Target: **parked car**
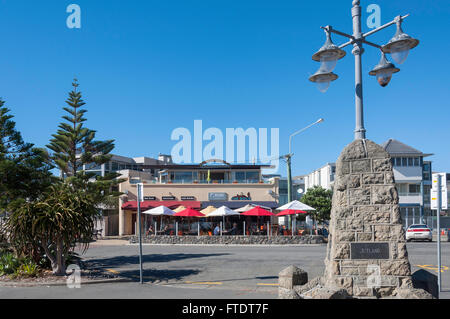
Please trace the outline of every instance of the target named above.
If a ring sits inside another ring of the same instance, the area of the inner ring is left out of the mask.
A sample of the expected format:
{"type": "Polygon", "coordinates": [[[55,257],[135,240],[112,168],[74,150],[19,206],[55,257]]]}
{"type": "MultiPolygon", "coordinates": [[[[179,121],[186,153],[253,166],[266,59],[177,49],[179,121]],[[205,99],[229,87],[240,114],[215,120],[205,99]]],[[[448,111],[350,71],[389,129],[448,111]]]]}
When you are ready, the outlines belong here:
{"type": "Polygon", "coordinates": [[[430,228],[427,225],[423,224],[417,224],[409,226],[406,232],[406,239],[408,242],[412,240],[426,240],[431,242],[433,238],[432,232],[430,228]]]}

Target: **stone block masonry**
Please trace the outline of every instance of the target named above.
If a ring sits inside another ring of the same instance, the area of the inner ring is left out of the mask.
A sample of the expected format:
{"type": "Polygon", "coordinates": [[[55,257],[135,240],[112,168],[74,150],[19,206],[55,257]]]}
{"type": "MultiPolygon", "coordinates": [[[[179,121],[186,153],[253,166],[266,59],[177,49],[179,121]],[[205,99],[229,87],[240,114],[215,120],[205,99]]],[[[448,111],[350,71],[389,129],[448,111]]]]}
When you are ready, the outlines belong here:
{"type": "Polygon", "coordinates": [[[330,233],[325,263],[324,286],[339,289],[345,289],[349,295],[356,297],[390,297],[396,289],[403,288],[411,281],[411,271],[406,248],[404,231],[400,220],[398,203],[399,199],[394,183],[393,173],[390,155],[380,146],[369,140],[356,140],[343,150],[337,162],[330,227],[330,233]]]}
{"type": "MultiPolygon", "coordinates": [[[[288,245],[311,244],[321,244],[325,243],[323,236],[274,236],[269,238],[265,236],[189,236],[151,236],[143,238],[143,244],[165,244],[174,245],[178,244],[185,245],[288,245]]],[[[138,238],[134,236],[130,238],[130,243],[134,244],[138,243],[138,238]]]]}
{"type": "MultiPolygon", "coordinates": [[[[408,258],[405,235],[400,216],[399,199],[395,184],[390,155],[380,146],[369,140],[358,139],[345,147],[336,164],[336,173],[332,203],[332,208],[324,275],[315,281],[302,286],[286,287],[280,287],[279,298],[294,299],[312,298],[316,299],[379,298],[411,298],[428,299],[433,297],[427,292],[413,287],[411,268],[408,258]]],[[[285,277],[284,282],[290,282],[285,277]]]]}

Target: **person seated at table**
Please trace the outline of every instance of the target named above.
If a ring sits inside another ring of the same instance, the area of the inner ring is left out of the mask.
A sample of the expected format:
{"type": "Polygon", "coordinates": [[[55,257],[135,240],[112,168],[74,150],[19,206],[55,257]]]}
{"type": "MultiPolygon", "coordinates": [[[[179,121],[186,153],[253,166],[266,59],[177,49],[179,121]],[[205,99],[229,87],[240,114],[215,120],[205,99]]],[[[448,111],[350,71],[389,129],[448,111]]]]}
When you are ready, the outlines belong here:
{"type": "Polygon", "coordinates": [[[237,235],[238,230],[237,227],[237,223],[233,223],[233,226],[232,229],[228,232],[232,235],[237,235]]]}
{"type": "Polygon", "coordinates": [[[218,224],[217,223],[216,227],[215,227],[213,232],[214,236],[220,235],[220,228],[218,224]]]}
{"type": "Polygon", "coordinates": [[[164,225],[166,226],[163,228],[162,232],[164,235],[168,235],[170,233],[170,229],[168,225],[164,225]]]}
{"type": "Polygon", "coordinates": [[[265,224],[264,223],[261,227],[261,233],[266,234],[267,234],[267,225],[265,224]]]}
{"type": "Polygon", "coordinates": [[[150,234],[154,234],[154,230],[152,225],[151,224],[148,230],[147,229],[146,236],[148,236],[150,234]]]}

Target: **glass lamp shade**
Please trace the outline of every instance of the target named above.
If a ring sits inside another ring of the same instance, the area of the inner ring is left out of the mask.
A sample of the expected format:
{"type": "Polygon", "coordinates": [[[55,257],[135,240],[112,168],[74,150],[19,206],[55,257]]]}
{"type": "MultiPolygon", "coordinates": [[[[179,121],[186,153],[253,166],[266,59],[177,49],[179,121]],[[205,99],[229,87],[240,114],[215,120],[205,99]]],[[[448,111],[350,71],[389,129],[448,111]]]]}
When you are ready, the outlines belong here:
{"type": "Polygon", "coordinates": [[[326,28],[325,31],[327,38],[325,43],[312,57],[313,61],[321,62],[321,68],[327,72],[332,72],[334,69],[338,60],[343,58],[346,54],[346,52],[338,47],[332,42],[331,37],[329,32],[326,28]]]}
{"type": "Polygon", "coordinates": [[[378,82],[382,87],[386,87],[389,83],[392,78],[392,76],[393,72],[390,70],[384,70],[386,71],[381,71],[377,73],[376,77],[378,82]]]}
{"type": "Polygon", "coordinates": [[[332,72],[335,68],[337,64],[338,59],[336,55],[337,54],[335,54],[328,52],[324,52],[320,57],[321,66],[320,68],[325,71],[328,72],[332,72]]]}
{"type": "Polygon", "coordinates": [[[410,49],[406,42],[404,42],[400,41],[400,42],[393,44],[390,51],[391,56],[394,61],[399,64],[403,64],[406,60],[409,54],[410,49]]]}
{"type": "Polygon", "coordinates": [[[394,37],[387,44],[382,47],[382,51],[385,53],[390,53],[394,61],[399,64],[403,64],[406,60],[408,56],[410,50],[414,48],[419,44],[419,40],[415,39],[404,33],[401,27],[401,21],[397,21],[397,31],[394,37]]]}
{"type": "Polygon", "coordinates": [[[316,84],[319,91],[323,93],[326,93],[330,86],[331,81],[326,81],[322,82],[317,82],[316,84]]]}
{"type": "Polygon", "coordinates": [[[316,83],[317,87],[318,88],[320,92],[325,93],[328,89],[330,85],[331,82],[336,80],[338,77],[337,75],[331,72],[327,72],[321,68],[314,75],[309,78],[310,81],[316,83]]]}
{"type": "Polygon", "coordinates": [[[374,76],[376,76],[378,82],[382,87],[386,87],[392,79],[392,75],[400,71],[400,69],[396,68],[395,65],[387,60],[384,52],[382,52],[382,55],[379,63],[373,70],[369,72],[369,75],[374,76]]]}

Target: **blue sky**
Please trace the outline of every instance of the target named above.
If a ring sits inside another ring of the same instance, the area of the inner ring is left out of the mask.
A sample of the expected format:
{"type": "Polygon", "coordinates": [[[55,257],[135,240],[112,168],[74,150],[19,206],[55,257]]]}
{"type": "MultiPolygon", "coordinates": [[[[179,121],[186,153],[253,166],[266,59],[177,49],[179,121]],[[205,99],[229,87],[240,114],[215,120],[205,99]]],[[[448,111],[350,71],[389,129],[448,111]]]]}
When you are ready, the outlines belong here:
{"type": "MultiPolygon", "coordinates": [[[[62,109],[74,75],[79,79],[87,108],[88,127],[97,130],[99,139],[116,139],[115,153],[127,156],[155,156],[159,153],[169,153],[176,142],[169,140],[174,128],[183,127],[193,130],[194,120],[203,120],[203,127],[232,128],[280,128],[280,153],[288,153],[288,135],[323,116],[325,122],[296,137],[294,143],[293,174],[300,175],[336,160],[342,148],[353,140],[354,120],[354,60],[349,49],[334,71],[340,77],[324,95],[307,79],[320,67],[310,56],[324,43],[324,34],[320,26],[329,25],[351,34],[351,0],[343,1],[187,0],[147,1],[63,0],[45,1],[0,0],[0,96],[7,102],[26,141],[45,146],[64,115],[62,109]],[[82,29],[68,29],[66,7],[73,2],[81,6],[82,12],[82,29]]],[[[386,88],[381,88],[368,73],[379,61],[379,51],[368,46],[363,57],[365,110],[365,123],[368,138],[379,144],[392,137],[427,153],[433,153],[434,170],[450,172],[448,62],[449,43],[446,34],[450,12],[447,0],[374,1],[363,1],[363,29],[368,32],[366,7],[372,3],[380,5],[382,25],[400,14],[412,13],[404,23],[404,31],[422,41],[386,88]]],[[[394,26],[371,37],[372,41],[382,44],[388,41],[396,31],[394,26]]],[[[344,38],[333,36],[334,43],[346,42],[344,38]]],[[[279,173],[285,175],[285,166],[281,165],[279,173]]]]}

